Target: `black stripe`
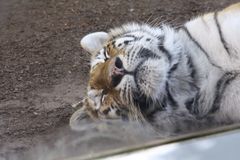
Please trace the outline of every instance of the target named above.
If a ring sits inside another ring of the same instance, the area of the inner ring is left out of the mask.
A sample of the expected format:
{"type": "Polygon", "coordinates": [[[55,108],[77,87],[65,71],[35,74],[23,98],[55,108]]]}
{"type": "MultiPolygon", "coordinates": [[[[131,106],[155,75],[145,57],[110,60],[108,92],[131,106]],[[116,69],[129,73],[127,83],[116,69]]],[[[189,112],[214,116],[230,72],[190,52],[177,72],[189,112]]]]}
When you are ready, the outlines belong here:
{"type": "Polygon", "coordinates": [[[174,71],[178,68],[179,64],[180,61],[181,63],[182,55],[183,54],[179,53],[178,56],[177,62],[173,64],[170,68],[168,72],[168,78],[170,78],[170,77],[174,71]]]}
{"type": "Polygon", "coordinates": [[[126,40],[123,42],[125,46],[126,45],[127,45],[131,42],[135,42],[137,40],[135,39],[133,40],[126,40]]]}
{"type": "Polygon", "coordinates": [[[150,50],[146,48],[141,48],[138,54],[139,57],[141,58],[145,58],[145,59],[149,58],[153,58],[160,59],[161,57],[154,53],[150,50]]]}
{"type": "Polygon", "coordinates": [[[103,53],[106,59],[107,58],[108,58],[106,54],[106,47],[102,48],[104,49],[103,52],[103,53]]]}
{"type": "Polygon", "coordinates": [[[133,35],[127,34],[128,35],[123,35],[123,37],[131,37],[135,39],[137,39],[137,37],[133,35]]]}
{"type": "Polygon", "coordinates": [[[104,51],[103,52],[105,59],[104,60],[105,62],[109,59],[106,54],[106,47],[104,47],[104,51]]]}
{"type": "Polygon", "coordinates": [[[194,80],[195,80],[196,70],[193,64],[192,59],[191,57],[187,55],[187,65],[190,70],[190,75],[193,79],[194,80]]]}
{"type": "Polygon", "coordinates": [[[173,72],[178,68],[179,62],[176,63],[172,66],[168,72],[168,75],[171,75],[172,73],[173,72]]]}
{"type": "Polygon", "coordinates": [[[133,36],[135,35],[128,34],[127,35],[123,35],[123,37],[130,37],[135,39],[132,41],[138,41],[142,39],[143,37],[144,36],[139,37],[133,36]]]}
{"type": "Polygon", "coordinates": [[[115,43],[117,42],[115,41],[116,40],[112,41],[112,45],[114,49],[116,47],[115,43]]]}
{"type": "Polygon", "coordinates": [[[164,98],[167,98],[164,100],[168,101],[165,103],[169,103],[172,108],[174,109],[178,108],[178,104],[172,95],[169,89],[169,85],[167,81],[166,86],[166,96],[168,96],[164,98]]]}
{"type": "Polygon", "coordinates": [[[216,67],[220,69],[223,69],[221,67],[213,63],[210,57],[209,56],[209,55],[197,41],[195,38],[194,40],[194,38],[190,33],[187,28],[188,27],[183,26],[182,28],[185,33],[187,34],[191,41],[193,41],[198,48],[204,53],[211,64],[216,67]]]}
{"type": "Polygon", "coordinates": [[[172,58],[172,57],[168,51],[163,45],[159,45],[158,47],[160,51],[161,51],[166,54],[167,57],[169,62],[171,62],[172,58]]]}
{"type": "Polygon", "coordinates": [[[198,115],[199,113],[199,109],[198,111],[199,106],[203,103],[199,101],[201,100],[199,100],[201,96],[198,90],[198,93],[193,98],[187,99],[185,103],[185,107],[188,109],[191,114],[198,115]]]}
{"type": "Polygon", "coordinates": [[[158,48],[158,49],[164,53],[166,54],[164,55],[166,55],[169,62],[173,61],[172,60],[172,57],[168,50],[164,47],[164,42],[165,38],[163,37],[159,37],[161,38],[158,38],[160,42],[159,41],[158,48]]]}
{"type": "Polygon", "coordinates": [[[162,101],[161,104],[162,102],[163,108],[165,108],[167,107],[167,101],[166,96],[165,96],[162,101]]]}
{"type": "MultiPolygon", "coordinates": [[[[136,52],[134,51],[133,50],[133,54],[132,51],[134,47],[132,45],[131,49],[129,46],[126,51],[127,53],[132,53],[132,55],[136,52]]],[[[130,58],[130,54],[126,54],[127,57],[126,57],[128,65],[131,65],[129,63],[133,60],[131,59],[130,58]]],[[[131,58],[132,58],[132,57],[131,56],[131,58]]]]}
{"type": "Polygon", "coordinates": [[[220,24],[218,20],[218,12],[215,12],[214,15],[214,19],[219,33],[220,39],[223,45],[223,46],[228,54],[228,55],[232,55],[231,54],[229,50],[228,45],[223,36],[223,35],[220,24]]]}
{"type": "Polygon", "coordinates": [[[225,73],[218,81],[216,86],[215,97],[212,107],[209,113],[213,113],[217,111],[219,109],[221,102],[222,97],[225,91],[225,90],[232,80],[233,80],[237,77],[238,73],[228,72],[229,73],[225,73]]]}

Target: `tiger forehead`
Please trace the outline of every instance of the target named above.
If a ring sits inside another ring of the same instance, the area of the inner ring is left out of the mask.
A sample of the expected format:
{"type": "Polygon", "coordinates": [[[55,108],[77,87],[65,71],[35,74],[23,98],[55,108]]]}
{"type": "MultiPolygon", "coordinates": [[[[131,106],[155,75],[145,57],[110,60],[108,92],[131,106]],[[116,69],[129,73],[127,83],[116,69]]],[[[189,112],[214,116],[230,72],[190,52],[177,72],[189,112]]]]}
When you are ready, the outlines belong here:
{"type": "Polygon", "coordinates": [[[127,46],[131,46],[135,42],[141,40],[142,37],[137,37],[133,35],[121,35],[123,36],[116,37],[110,40],[106,45],[106,50],[110,56],[114,56],[118,54],[125,54],[125,51],[127,46]]]}

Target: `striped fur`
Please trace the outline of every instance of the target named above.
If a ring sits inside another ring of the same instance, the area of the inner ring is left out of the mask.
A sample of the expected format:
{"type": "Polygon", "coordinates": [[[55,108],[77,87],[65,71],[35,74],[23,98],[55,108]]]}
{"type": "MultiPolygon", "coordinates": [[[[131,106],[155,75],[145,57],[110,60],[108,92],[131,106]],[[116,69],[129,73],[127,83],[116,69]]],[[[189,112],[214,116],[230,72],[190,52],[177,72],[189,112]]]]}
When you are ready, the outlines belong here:
{"type": "MultiPolygon", "coordinates": [[[[159,27],[153,27],[146,24],[139,24],[133,23],[124,25],[118,28],[112,29],[109,33],[101,32],[92,33],[84,37],[81,42],[82,47],[92,54],[90,76],[87,99],[86,97],[83,107],[94,112],[94,116],[89,114],[97,119],[122,118],[122,119],[147,121],[158,128],[164,128],[163,124],[175,126],[185,122],[185,126],[194,126],[194,123],[205,124],[209,125],[210,120],[219,123],[235,122],[240,120],[240,81],[240,3],[238,3],[218,12],[210,13],[196,18],[184,24],[180,29],[176,30],[167,25],[163,25],[159,27]]],[[[74,116],[70,119],[75,119],[79,114],[74,116]]],[[[73,127],[72,123],[69,124],[73,127]]]]}

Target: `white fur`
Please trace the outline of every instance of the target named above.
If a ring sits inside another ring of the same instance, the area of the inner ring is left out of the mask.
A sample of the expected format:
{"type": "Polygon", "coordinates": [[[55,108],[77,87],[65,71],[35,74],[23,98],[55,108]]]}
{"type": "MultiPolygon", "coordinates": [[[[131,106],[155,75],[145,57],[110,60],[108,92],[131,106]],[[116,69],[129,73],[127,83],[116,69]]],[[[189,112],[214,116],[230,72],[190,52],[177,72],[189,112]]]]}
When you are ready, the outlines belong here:
{"type": "MultiPolygon", "coordinates": [[[[191,55],[201,75],[200,79],[202,84],[201,92],[206,95],[207,98],[204,99],[205,104],[201,106],[201,110],[203,115],[209,111],[209,106],[211,106],[214,97],[213,96],[215,86],[217,79],[222,76],[223,72],[231,72],[240,71],[240,15],[240,9],[232,12],[228,11],[229,12],[219,12],[217,17],[222,31],[223,36],[229,47],[231,55],[228,55],[220,39],[218,30],[215,23],[213,13],[195,19],[185,24],[191,34],[206,51],[209,55],[209,59],[217,66],[221,67],[221,69],[215,67],[208,63],[204,54],[197,52],[191,52],[191,55]]],[[[239,101],[240,97],[238,95],[234,95],[236,96],[229,101],[228,99],[227,101],[232,103],[226,103],[223,99],[224,106],[221,106],[222,110],[224,110],[224,114],[235,115],[233,108],[235,108],[236,112],[240,111],[240,109],[235,101],[239,101]]],[[[185,43],[187,48],[193,48],[191,43],[185,43]]],[[[189,39],[185,39],[183,35],[183,41],[189,41],[189,39]]],[[[234,91],[239,90],[237,86],[234,91]]],[[[240,116],[237,117],[240,119],[240,116]]]]}
{"type": "Polygon", "coordinates": [[[222,67],[225,71],[238,70],[240,69],[240,44],[239,46],[240,38],[240,9],[238,10],[225,12],[223,11],[218,13],[218,20],[225,40],[229,45],[231,53],[232,51],[233,56],[229,57],[220,40],[219,34],[214,19],[214,15],[213,13],[205,15],[205,16],[197,18],[187,23],[186,22],[186,26],[194,37],[202,46],[208,52],[210,57],[215,64],[222,67]]]}
{"type": "MultiPolygon", "coordinates": [[[[226,72],[240,72],[240,9],[232,11],[225,11],[219,12],[217,18],[224,38],[230,50],[231,55],[228,55],[220,38],[219,32],[215,22],[213,13],[202,16],[187,22],[185,26],[193,37],[206,52],[208,55],[203,52],[183,29],[175,30],[165,25],[158,27],[150,27],[149,25],[132,23],[111,30],[108,34],[103,32],[97,33],[92,33],[84,37],[81,42],[84,49],[93,54],[93,62],[98,58],[95,53],[100,51],[108,40],[114,40],[116,45],[116,49],[123,51],[125,54],[116,55],[122,60],[124,68],[128,71],[135,71],[139,69],[142,71],[137,72],[138,77],[137,81],[130,75],[125,75],[115,89],[120,91],[120,96],[123,102],[127,104],[132,102],[132,95],[133,91],[138,91],[156,101],[162,101],[166,95],[165,84],[168,83],[169,87],[169,91],[178,103],[179,107],[178,111],[188,114],[185,103],[189,98],[194,98],[198,92],[200,94],[198,110],[199,110],[198,116],[202,117],[208,115],[216,97],[216,88],[218,82],[226,72]],[[139,56],[143,47],[144,48],[155,54],[157,58],[148,58],[140,67],[139,64],[145,59],[139,56]],[[189,56],[196,71],[196,75],[195,80],[190,76],[188,62],[189,56]],[[163,47],[171,53],[171,62],[168,58],[166,54],[159,49],[159,43],[164,36],[163,47]],[[178,68],[167,79],[169,70],[176,65],[178,63],[178,68]],[[133,35],[139,40],[133,41],[129,34],[133,35]],[[130,41],[129,44],[124,44],[125,40],[130,41]],[[193,82],[196,88],[191,87],[193,82]]],[[[229,119],[236,121],[240,121],[240,106],[239,108],[240,98],[238,95],[240,92],[240,79],[238,75],[228,87],[224,90],[223,97],[220,104],[220,108],[214,115],[220,122],[229,119]]],[[[166,113],[175,114],[171,110],[171,104],[168,104],[166,113]]],[[[99,58],[98,62],[104,63],[103,59],[99,58]]],[[[160,117],[164,117],[164,112],[160,112],[160,117]]],[[[178,113],[174,115],[180,119],[184,119],[184,117],[178,117],[178,113]]],[[[92,67],[97,64],[92,62],[92,67]]],[[[158,121],[159,117],[155,119],[158,121]]]]}

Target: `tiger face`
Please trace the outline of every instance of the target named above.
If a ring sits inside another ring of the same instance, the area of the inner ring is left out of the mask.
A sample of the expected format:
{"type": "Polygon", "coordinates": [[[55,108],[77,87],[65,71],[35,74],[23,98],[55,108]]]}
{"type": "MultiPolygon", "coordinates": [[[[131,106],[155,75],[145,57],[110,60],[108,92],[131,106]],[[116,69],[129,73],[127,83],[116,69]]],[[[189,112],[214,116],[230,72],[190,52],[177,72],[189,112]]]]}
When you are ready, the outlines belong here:
{"type": "MultiPolygon", "coordinates": [[[[119,28],[113,29],[109,33],[101,32],[92,33],[84,37],[81,41],[81,46],[87,51],[92,54],[91,62],[90,77],[88,84],[88,90],[87,101],[89,101],[87,108],[91,108],[96,111],[100,115],[104,115],[108,117],[112,117],[123,118],[122,110],[127,111],[126,113],[141,111],[141,113],[147,113],[154,109],[156,102],[160,100],[163,95],[169,71],[174,65],[177,54],[169,55],[168,50],[163,43],[178,43],[172,39],[174,39],[174,31],[166,26],[159,28],[151,27],[147,25],[132,24],[128,24],[119,28]],[[164,34],[173,35],[165,39],[164,34]]],[[[173,53],[178,52],[174,50],[173,53]]],[[[135,113],[131,115],[137,115],[135,113]]]]}

